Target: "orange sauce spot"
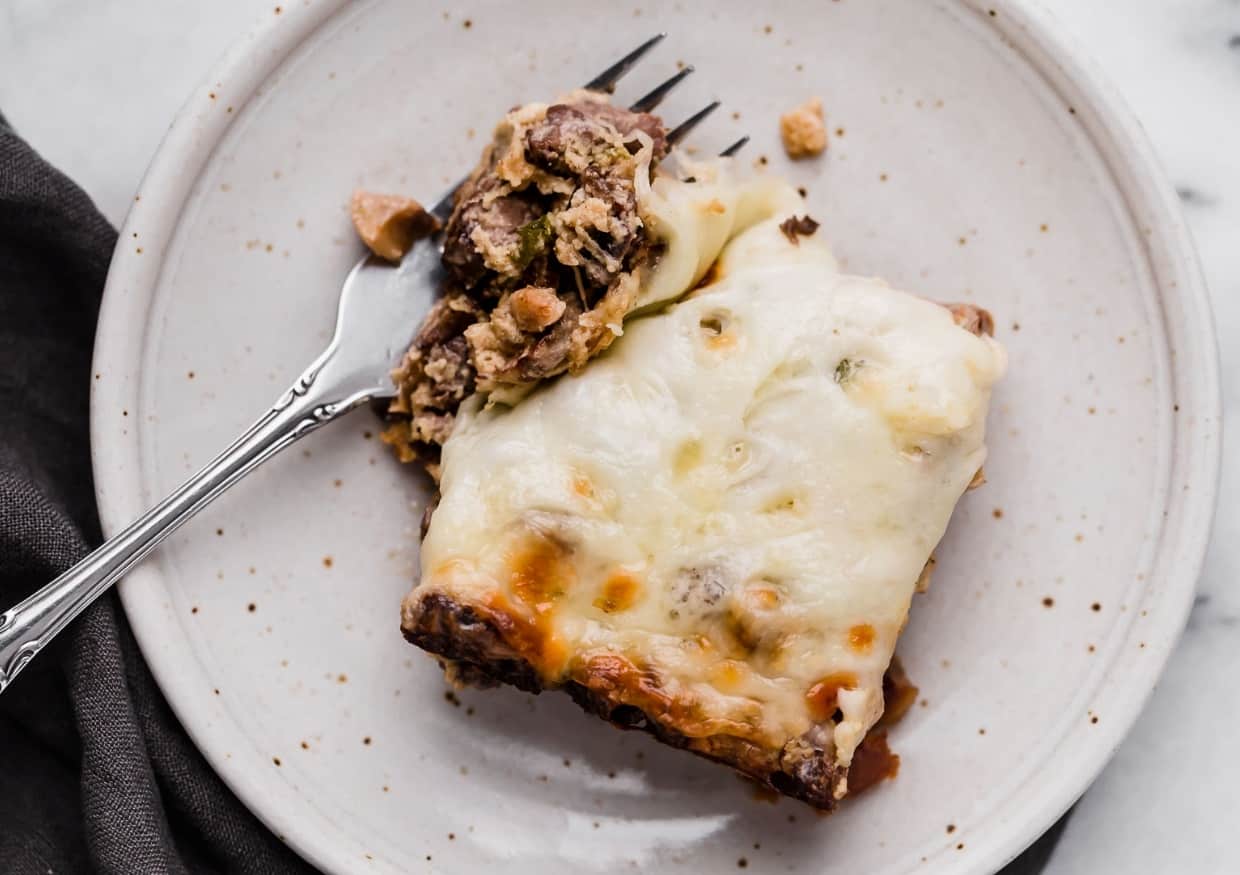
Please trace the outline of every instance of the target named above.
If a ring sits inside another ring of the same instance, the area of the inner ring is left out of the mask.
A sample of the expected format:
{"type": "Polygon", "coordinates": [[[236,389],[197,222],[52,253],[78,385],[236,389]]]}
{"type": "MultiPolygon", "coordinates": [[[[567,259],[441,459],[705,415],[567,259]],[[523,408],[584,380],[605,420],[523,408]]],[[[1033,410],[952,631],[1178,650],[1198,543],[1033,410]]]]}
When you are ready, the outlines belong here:
{"type": "Polygon", "coordinates": [[[575,582],[575,572],[566,546],[538,532],[530,532],[506,557],[509,575],[508,589],[520,606],[513,605],[502,595],[496,595],[489,602],[493,621],[506,641],[547,678],[556,679],[562,674],[568,658],[567,649],[556,633],[553,624],[553,611],[556,601],[567,593],[575,582]]]}
{"type": "Polygon", "coordinates": [[[538,665],[542,669],[544,674],[550,677],[558,676],[568,661],[568,648],[559,637],[552,633],[544,640],[542,648],[542,659],[538,665]]]}
{"type": "Polygon", "coordinates": [[[572,488],[575,494],[583,498],[591,499],[595,499],[595,492],[593,484],[589,478],[582,474],[574,474],[572,482],[572,488]]]}
{"type": "Polygon", "coordinates": [[[507,643],[547,678],[558,679],[568,660],[567,648],[551,626],[550,617],[544,614],[531,616],[527,613],[516,609],[501,595],[495,595],[487,602],[489,618],[496,626],[507,643]]]}
{"type": "Polygon", "coordinates": [[[707,347],[714,351],[725,351],[733,349],[737,346],[737,338],[735,333],[726,330],[721,333],[714,335],[709,335],[706,341],[707,347]]]}
{"type": "Polygon", "coordinates": [[[875,636],[875,630],[870,624],[859,624],[850,628],[848,635],[848,640],[850,648],[857,652],[865,652],[869,651],[873,644],[875,636]]]}
{"type": "Polygon", "coordinates": [[[804,696],[811,718],[817,722],[827,721],[833,715],[837,707],[838,694],[840,690],[851,690],[856,688],[857,682],[856,676],[849,672],[838,672],[827,676],[811,686],[804,696]]]}
{"type": "Polygon", "coordinates": [[[725,204],[718,199],[714,198],[704,204],[703,208],[705,212],[718,215],[722,215],[726,213],[727,209],[725,204]]]}
{"type": "Polygon", "coordinates": [[[727,659],[717,663],[711,670],[711,680],[716,688],[725,693],[733,692],[739,687],[747,672],[747,667],[742,663],[731,659],[727,659]]]}
{"type": "Polygon", "coordinates": [[[544,536],[532,535],[514,552],[508,556],[510,590],[522,603],[542,614],[551,610],[555,602],[567,592],[575,578],[574,570],[563,546],[544,536]]]}
{"type": "Polygon", "coordinates": [[[606,613],[613,613],[628,610],[636,601],[641,594],[642,588],[641,582],[631,574],[622,570],[618,570],[610,575],[604,583],[601,593],[593,602],[594,606],[606,613]]]}

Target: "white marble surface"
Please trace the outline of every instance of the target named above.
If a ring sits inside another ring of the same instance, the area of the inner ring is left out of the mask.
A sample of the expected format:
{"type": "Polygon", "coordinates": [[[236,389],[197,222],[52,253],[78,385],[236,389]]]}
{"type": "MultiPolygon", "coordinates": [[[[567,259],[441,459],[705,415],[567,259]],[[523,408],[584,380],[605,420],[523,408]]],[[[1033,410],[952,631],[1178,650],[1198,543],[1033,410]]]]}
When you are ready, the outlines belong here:
{"type": "MultiPolygon", "coordinates": [[[[1240,841],[1233,826],[1240,808],[1240,746],[1233,741],[1240,718],[1240,612],[1240,588],[1233,584],[1240,567],[1240,466],[1225,464],[1216,530],[1189,629],[1138,725],[1073,815],[1046,871],[1052,875],[1106,872],[1151,873],[1240,873],[1240,841]]],[[[0,110],[40,152],[82,184],[113,222],[120,223],[152,153],[181,101],[227,46],[270,6],[265,0],[7,0],[0,8],[0,110]]],[[[1237,385],[1226,378],[1240,366],[1240,127],[1240,3],[1235,0],[1045,0],[1105,68],[1145,124],[1185,202],[1211,288],[1221,343],[1226,413],[1238,403],[1237,385]]],[[[1238,438],[1226,435],[1225,458],[1238,438]]]]}

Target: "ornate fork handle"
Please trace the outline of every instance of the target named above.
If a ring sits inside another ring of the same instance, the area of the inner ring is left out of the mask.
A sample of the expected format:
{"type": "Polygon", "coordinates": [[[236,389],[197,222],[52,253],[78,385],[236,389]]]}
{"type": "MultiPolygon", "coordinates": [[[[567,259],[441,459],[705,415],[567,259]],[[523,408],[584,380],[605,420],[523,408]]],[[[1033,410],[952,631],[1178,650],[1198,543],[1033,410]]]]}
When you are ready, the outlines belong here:
{"type": "Polygon", "coordinates": [[[4,691],[19,672],[48,642],[142,558],[180,526],[250,471],[300,438],[377,395],[382,388],[377,381],[362,381],[346,372],[343,379],[322,378],[337,348],[334,343],[259,420],[228,448],[157,505],[60,576],[0,616],[0,692],[4,691]]]}

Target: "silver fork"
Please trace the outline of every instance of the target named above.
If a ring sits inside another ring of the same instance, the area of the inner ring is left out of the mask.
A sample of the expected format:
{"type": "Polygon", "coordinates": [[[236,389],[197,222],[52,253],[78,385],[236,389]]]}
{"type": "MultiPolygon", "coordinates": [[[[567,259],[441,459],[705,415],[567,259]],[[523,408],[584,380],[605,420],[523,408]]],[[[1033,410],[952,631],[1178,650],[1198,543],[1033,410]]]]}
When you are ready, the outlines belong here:
{"type": "MultiPolygon", "coordinates": [[[[393,397],[395,388],[390,372],[405,350],[441,285],[441,235],[413,246],[397,267],[370,255],[362,258],[351,270],[342,286],[334,336],[326,349],[264,415],[222,453],[161,502],[39,591],[0,615],[0,693],[38,652],[99,596],[176,529],[257,466],[311,432],[369,401],[393,397]]],[[[585,89],[608,93],[666,34],[651,38],[587,83],[585,89]]],[[[686,67],[632,104],[639,111],[653,110],[693,69],[686,67]]],[[[679,143],[720,104],[716,100],[668,132],[669,144],[679,143]]],[[[430,210],[442,223],[448,220],[459,181],[430,210]]],[[[722,154],[730,156],[746,144],[747,136],[728,147],[722,154]]]]}

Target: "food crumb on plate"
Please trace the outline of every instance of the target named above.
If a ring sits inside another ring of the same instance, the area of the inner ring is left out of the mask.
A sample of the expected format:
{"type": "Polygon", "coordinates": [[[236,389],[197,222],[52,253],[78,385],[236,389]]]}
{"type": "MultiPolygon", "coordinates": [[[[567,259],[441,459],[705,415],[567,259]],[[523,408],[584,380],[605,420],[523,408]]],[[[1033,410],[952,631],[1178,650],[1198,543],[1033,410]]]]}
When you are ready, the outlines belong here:
{"type": "Polygon", "coordinates": [[[781,137],[785,151],[790,158],[795,159],[810,158],[821,154],[827,149],[827,133],[824,121],[824,114],[821,98],[813,97],[781,116],[780,123],[781,137]]]}

